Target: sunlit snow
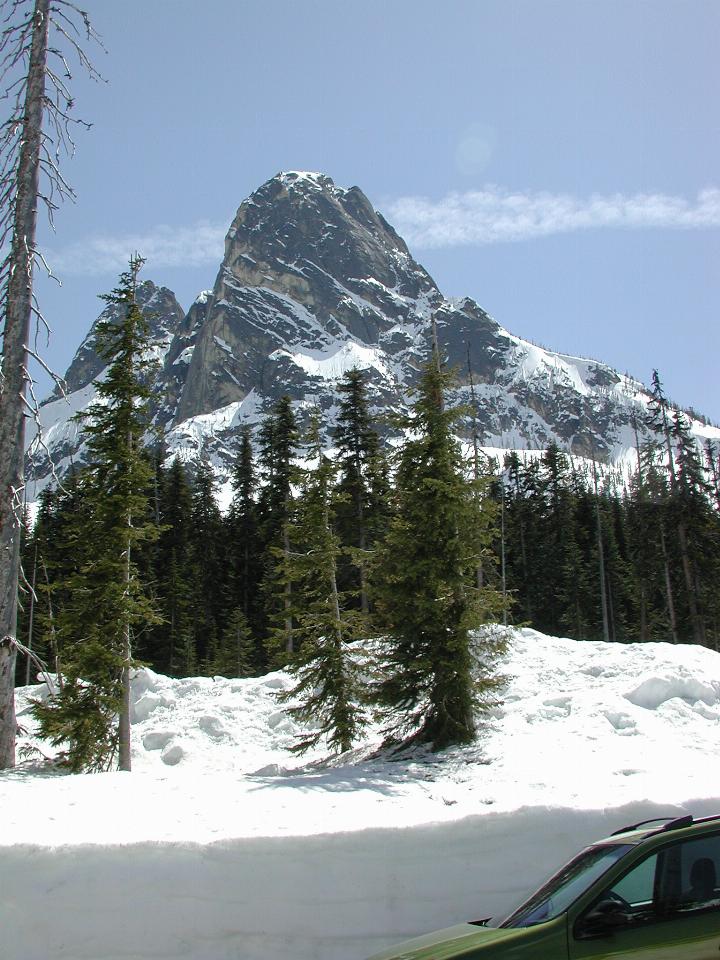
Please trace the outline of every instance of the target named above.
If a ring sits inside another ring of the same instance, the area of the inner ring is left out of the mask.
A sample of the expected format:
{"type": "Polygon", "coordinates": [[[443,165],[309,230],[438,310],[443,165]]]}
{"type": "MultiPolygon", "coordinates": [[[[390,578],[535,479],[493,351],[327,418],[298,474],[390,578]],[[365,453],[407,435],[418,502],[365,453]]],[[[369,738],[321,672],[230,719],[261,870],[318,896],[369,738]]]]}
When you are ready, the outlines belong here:
{"type": "MultiPolygon", "coordinates": [[[[372,755],[380,740],[374,727],[352,755],[329,762],[321,750],[301,760],[288,751],[299,731],[275,697],[291,683],[284,673],[239,680],[200,678],[175,681],[142,669],[133,689],[133,774],[45,777],[32,762],[0,777],[0,921],[3,960],[189,958],[193,960],[340,960],[360,960],[394,941],[457,921],[500,914],[578,848],[624,824],[658,814],[720,812],[716,758],[720,712],[720,655],[696,645],[583,643],[550,638],[526,629],[515,631],[503,671],[508,679],[503,705],[487,720],[485,734],[471,747],[395,761],[372,755]]],[[[42,694],[43,686],[18,691],[19,721],[27,731],[20,743],[45,747],[32,739],[27,696],[42,694]]]]}
{"type": "Polygon", "coordinates": [[[386,377],[390,376],[381,351],[353,341],[339,343],[325,351],[305,349],[290,350],[286,349],[279,350],[270,355],[271,359],[280,356],[286,356],[297,366],[304,370],[309,376],[318,377],[324,380],[339,380],[349,371],[353,369],[362,370],[373,367],[386,377]]]}

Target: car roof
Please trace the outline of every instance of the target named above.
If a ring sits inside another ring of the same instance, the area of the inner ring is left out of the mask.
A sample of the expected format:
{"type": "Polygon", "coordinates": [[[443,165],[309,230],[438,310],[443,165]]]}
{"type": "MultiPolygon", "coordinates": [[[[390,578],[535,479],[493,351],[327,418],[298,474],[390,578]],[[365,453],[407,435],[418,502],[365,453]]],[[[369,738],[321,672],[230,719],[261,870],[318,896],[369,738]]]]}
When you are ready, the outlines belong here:
{"type": "Polygon", "coordinates": [[[679,817],[676,815],[654,818],[623,827],[615,831],[599,843],[615,843],[620,842],[634,844],[640,843],[647,838],[689,828],[715,825],[720,827],[720,815],[708,816],[696,819],[690,814],[679,817]]]}

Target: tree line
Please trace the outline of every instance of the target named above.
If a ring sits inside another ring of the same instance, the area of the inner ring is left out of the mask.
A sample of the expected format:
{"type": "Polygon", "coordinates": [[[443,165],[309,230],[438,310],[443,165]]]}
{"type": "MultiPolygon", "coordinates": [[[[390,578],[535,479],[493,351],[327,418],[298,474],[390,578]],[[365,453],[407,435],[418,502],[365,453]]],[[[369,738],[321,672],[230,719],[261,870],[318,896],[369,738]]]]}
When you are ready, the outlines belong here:
{"type": "MultiPolygon", "coordinates": [[[[394,423],[405,439],[391,455],[370,415],[367,384],[361,371],[351,369],[338,383],[338,411],[328,454],[318,410],[301,432],[289,396],[276,401],[254,435],[243,429],[233,470],[231,507],[222,514],[210,461],[186,462],[147,442],[146,323],[135,301],[137,260],[107,301],[124,307],[124,319],[99,324],[96,335],[108,372],[96,385],[98,399],[81,418],[88,463],[42,494],[35,523],[23,542],[24,568],[33,581],[23,606],[21,634],[57,677],[56,694],[35,707],[45,737],[63,746],[63,759],[72,769],[103,769],[116,760],[129,770],[129,673],[138,662],[170,676],[206,675],[253,676],[284,666],[295,677],[287,708],[311,730],[296,746],[305,750],[324,737],[336,751],[349,749],[371,711],[386,712],[388,735],[400,742],[409,737],[439,748],[473,738],[476,707],[491,703],[499,685],[496,664],[503,640],[489,633],[480,648],[469,633],[483,623],[505,621],[579,639],[690,641],[717,647],[718,605],[714,588],[720,556],[719,477],[716,451],[708,445],[704,463],[683,415],[669,404],[655,373],[649,417],[635,424],[639,466],[630,484],[575,463],[555,445],[533,459],[510,453],[502,465],[482,458],[474,442],[467,457],[454,434],[464,410],[446,409],[450,377],[435,346],[409,414],[394,423]],[[353,641],[376,638],[371,654],[353,641]]],[[[27,682],[30,660],[18,667],[17,682],[27,682]]]]}
{"type": "Polygon", "coordinates": [[[637,452],[637,466],[629,479],[609,470],[600,476],[597,464],[580,466],[553,444],[538,458],[523,460],[517,452],[507,455],[496,489],[503,501],[504,555],[507,588],[514,601],[510,608],[515,622],[525,622],[543,632],[578,639],[628,642],[661,641],[698,643],[717,650],[720,639],[720,598],[716,589],[720,572],[720,491],[717,447],[708,441],[703,450],[691,434],[686,414],[668,403],[658,373],[653,372],[651,401],[646,416],[636,415],[631,424],[637,452]]]}

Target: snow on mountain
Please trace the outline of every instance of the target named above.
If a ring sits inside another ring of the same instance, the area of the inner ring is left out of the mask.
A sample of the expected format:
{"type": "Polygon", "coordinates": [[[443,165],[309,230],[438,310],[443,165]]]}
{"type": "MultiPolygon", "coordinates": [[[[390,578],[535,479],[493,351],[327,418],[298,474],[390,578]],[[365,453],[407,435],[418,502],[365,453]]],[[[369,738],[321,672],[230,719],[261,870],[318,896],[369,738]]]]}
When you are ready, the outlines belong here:
{"type": "MultiPolygon", "coordinates": [[[[549,351],[508,332],[471,299],[446,299],[426,271],[412,257],[405,243],[357,187],[341,188],[324,174],[295,171],[275,175],[240,205],[226,238],[224,258],[212,290],[202,292],[185,316],[171,292],[148,281],[139,289],[140,306],[151,320],[153,355],[159,362],[153,383],[153,424],[163,430],[169,450],[184,448],[209,457],[221,477],[226,477],[242,425],[253,426],[281,395],[289,393],[302,420],[308,407],[319,407],[331,423],[337,409],[337,379],[353,365],[366,371],[376,414],[402,410],[430,352],[431,319],[435,319],[440,348],[459,376],[454,401],[469,403],[472,376],[481,443],[490,449],[545,449],[551,441],[573,454],[618,464],[636,443],[630,420],[647,411],[648,391],[641,383],[599,362],[549,351]],[[214,413],[230,409],[238,414],[230,418],[214,413]]],[[[28,472],[38,491],[48,481],[53,456],[61,474],[72,460],[82,460],[77,425],[61,425],[89,400],[77,394],[102,372],[102,363],[94,350],[94,325],[67,373],[68,405],[54,395],[40,411],[57,426],[44,449],[30,431],[28,472]]],[[[694,421],[696,435],[720,440],[720,430],[694,421]]]]}
{"type": "MultiPolygon", "coordinates": [[[[290,682],[283,672],[247,679],[196,678],[173,680],[140,670],[133,685],[133,772],[77,776],[45,775],[33,761],[0,775],[0,920],[4,960],[185,957],[189,960],[279,960],[290,955],[300,960],[360,960],[390,943],[458,921],[502,914],[577,849],[625,824],[660,814],[720,814],[720,793],[714,763],[720,714],[720,655],[705,648],[662,643],[619,645],[548,638],[528,629],[515,629],[503,671],[508,680],[503,699],[476,745],[392,761],[376,752],[379,732],[374,727],[353,753],[329,761],[320,748],[301,762],[289,749],[300,731],[275,698],[290,682]]],[[[18,719],[25,729],[24,746],[48,748],[34,740],[27,702],[45,690],[43,685],[18,690],[18,719]]]]}
{"type": "Polygon", "coordinates": [[[381,351],[354,342],[336,343],[329,351],[307,350],[298,349],[294,353],[286,349],[278,351],[270,355],[270,359],[277,359],[278,355],[284,355],[309,376],[325,381],[333,382],[342,378],[345,373],[354,368],[361,370],[373,369],[389,380],[392,374],[384,360],[381,351]]]}

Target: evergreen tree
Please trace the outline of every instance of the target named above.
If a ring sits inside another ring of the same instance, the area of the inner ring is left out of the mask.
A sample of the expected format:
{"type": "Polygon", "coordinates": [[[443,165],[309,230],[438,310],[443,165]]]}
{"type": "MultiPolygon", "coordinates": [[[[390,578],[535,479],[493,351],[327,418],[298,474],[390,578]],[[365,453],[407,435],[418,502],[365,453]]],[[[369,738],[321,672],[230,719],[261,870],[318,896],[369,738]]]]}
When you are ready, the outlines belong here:
{"type": "MultiPolygon", "coordinates": [[[[347,598],[338,588],[337,573],[341,547],[333,528],[336,467],[323,452],[318,420],[315,416],[311,424],[309,438],[309,457],[314,466],[301,471],[299,495],[287,525],[289,552],[280,552],[278,585],[281,590],[287,583],[292,587],[293,607],[293,653],[287,668],[296,680],[295,686],[283,696],[284,700],[297,701],[287,711],[302,722],[313,724],[313,731],[302,737],[293,749],[302,753],[325,737],[331,747],[341,752],[349,750],[363,723],[362,684],[358,666],[347,644],[363,635],[364,616],[346,608],[347,598]]],[[[279,632],[284,636],[284,623],[279,632]]]]}
{"type": "Polygon", "coordinates": [[[651,438],[641,447],[637,477],[631,490],[630,515],[631,542],[634,546],[634,564],[637,577],[642,578],[644,599],[648,612],[642,619],[640,635],[644,636],[647,626],[648,638],[661,639],[669,632],[672,642],[679,642],[680,638],[676,608],[676,592],[673,575],[674,559],[671,555],[669,531],[672,525],[669,515],[670,485],[667,472],[657,463],[659,444],[651,438]]]}
{"type": "Polygon", "coordinates": [[[337,388],[341,396],[339,413],[334,436],[340,465],[339,489],[345,496],[339,500],[337,508],[337,529],[343,545],[348,548],[345,556],[341,557],[339,575],[341,582],[349,587],[354,585],[359,595],[359,607],[365,615],[369,610],[366,570],[370,551],[381,534],[387,505],[387,471],[380,451],[378,434],[372,427],[368,406],[366,383],[362,373],[355,368],[346,373],[337,388]]]}
{"type": "Polygon", "coordinates": [[[578,605],[577,584],[579,575],[587,579],[583,589],[591,589],[586,571],[577,569],[581,556],[574,516],[573,479],[568,458],[555,443],[550,443],[539,461],[537,495],[533,506],[540,511],[537,523],[538,550],[537,567],[533,575],[536,579],[538,596],[535,615],[539,630],[557,636],[568,629],[584,631],[585,627],[581,609],[578,605]]]}
{"type": "MultiPolygon", "coordinates": [[[[258,510],[256,499],[256,480],[250,432],[247,427],[242,433],[240,448],[232,476],[233,496],[227,520],[229,546],[228,551],[229,566],[226,603],[229,608],[241,611],[248,627],[255,638],[259,637],[262,624],[259,593],[262,575],[258,510]]],[[[264,649],[258,644],[246,669],[250,672],[261,669],[265,665],[264,649]]]]}
{"type": "Polygon", "coordinates": [[[642,446],[640,438],[640,421],[636,413],[631,412],[630,423],[634,434],[638,469],[629,479],[628,485],[622,496],[622,520],[624,551],[627,567],[626,591],[627,599],[627,621],[628,639],[636,639],[643,643],[649,639],[654,608],[653,597],[655,578],[653,572],[657,567],[657,555],[654,547],[649,542],[649,531],[656,532],[656,527],[651,518],[651,505],[646,494],[645,477],[642,460],[642,446]]]}
{"type": "Polygon", "coordinates": [[[246,616],[241,606],[236,606],[226,618],[226,623],[216,647],[214,654],[208,662],[208,674],[224,676],[230,678],[251,676],[256,670],[256,649],[246,616]]]}
{"type": "Polygon", "coordinates": [[[156,529],[149,517],[147,490],[152,472],[140,446],[147,424],[147,326],[136,302],[136,279],[142,260],[132,259],[129,272],[122,274],[119,287],[102,299],[125,309],[120,322],[104,321],[97,325],[98,351],[107,364],[105,377],[94,384],[99,399],[88,409],[83,427],[90,464],[78,482],[84,508],[69,526],[77,544],[84,543],[78,567],[67,582],[69,597],[63,613],[62,689],[45,704],[36,704],[42,735],[55,744],[66,743],[62,761],[74,771],[109,769],[118,753],[120,769],[130,770],[130,677],[133,661],[133,633],[157,619],[137,575],[133,552],[142,541],[155,536],[156,529]]]}
{"type": "Polygon", "coordinates": [[[191,664],[187,663],[187,644],[195,645],[192,627],[192,602],[194,594],[195,572],[190,540],[192,506],[191,491],[185,468],[177,456],[163,475],[158,494],[160,530],[154,562],[158,587],[158,608],[163,621],[153,628],[145,653],[153,668],[163,673],[173,675],[186,674],[188,665],[194,673],[195,657],[191,657],[191,664]]]}
{"type": "Polygon", "coordinates": [[[30,684],[33,673],[33,661],[36,654],[35,615],[38,562],[38,546],[34,538],[28,509],[24,509],[22,518],[20,551],[21,559],[21,569],[25,573],[19,586],[17,637],[28,652],[17,658],[15,685],[30,684]]]}
{"type": "MultiPolygon", "coordinates": [[[[201,459],[197,465],[192,487],[189,544],[192,571],[191,610],[194,656],[202,671],[207,672],[208,666],[215,657],[218,643],[224,628],[224,601],[227,570],[223,520],[215,494],[216,485],[212,468],[207,460],[201,459]]],[[[185,643],[185,660],[183,671],[187,674],[192,665],[187,659],[187,643],[185,643]]]]}
{"type": "Polygon", "coordinates": [[[615,492],[601,495],[599,507],[601,512],[604,545],[609,635],[609,640],[626,642],[638,639],[632,619],[634,599],[633,580],[633,571],[629,556],[629,535],[627,527],[627,503],[616,490],[615,492]]]}
{"type": "Polygon", "coordinates": [[[717,642],[707,637],[706,606],[717,609],[716,591],[718,568],[718,533],[716,517],[712,504],[713,489],[706,478],[699,448],[683,415],[676,410],[673,417],[672,433],[676,451],[676,481],[672,503],[672,509],[679,530],[683,531],[685,539],[685,551],[681,553],[685,581],[693,586],[688,603],[694,641],[713,647],[717,642]]]}
{"type": "Polygon", "coordinates": [[[712,494],[716,509],[720,509],[720,458],[716,444],[707,439],[705,445],[705,465],[711,487],[712,494]]]}
{"type": "Polygon", "coordinates": [[[706,640],[703,620],[700,609],[697,585],[694,575],[694,567],[689,540],[686,514],[682,507],[687,490],[681,486],[675,456],[674,442],[682,444],[682,432],[676,415],[673,422],[672,407],[665,396],[659,376],[655,369],[652,379],[651,419],[650,424],[654,430],[660,434],[665,446],[670,482],[670,495],[675,508],[672,512],[685,589],[684,598],[687,605],[694,642],[704,644],[706,640]]]}
{"type": "Polygon", "coordinates": [[[83,521],[89,519],[81,490],[80,477],[77,471],[71,470],[64,479],[62,489],[47,488],[41,493],[38,513],[32,536],[32,544],[37,553],[35,637],[45,656],[49,671],[62,680],[61,652],[59,646],[57,617],[71,598],[68,587],[83,562],[88,546],[88,538],[82,536],[83,521]]]}
{"type": "Polygon", "coordinates": [[[265,543],[277,543],[278,535],[286,521],[291,501],[291,482],[293,474],[293,461],[298,445],[297,427],[289,396],[282,396],[263,420],[259,434],[259,463],[263,484],[260,495],[259,510],[262,537],[265,543]]]}
{"type": "Polygon", "coordinates": [[[557,449],[549,449],[541,460],[521,464],[517,453],[506,457],[506,552],[508,581],[523,619],[547,634],[562,630],[579,639],[650,640],[696,641],[701,634],[709,647],[717,646],[720,611],[715,586],[720,569],[720,527],[711,461],[703,463],[700,450],[682,414],[672,408],[664,396],[659,378],[654,374],[653,428],[642,442],[637,418],[632,419],[638,450],[638,467],[626,490],[625,481],[606,470],[602,487],[588,470],[571,469],[557,449]]]}
{"type": "Polygon", "coordinates": [[[554,548],[550,553],[558,579],[557,589],[554,597],[556,622],[563,634],[582,639],[601,639],[603,635],[598,586],[598,556],[596,504],[589,491],[584,491],[574,484],[568,475],[559,480],[558,490],[552,500],[552,508],[547,529],[553,533],[551,542],[554,548]]]}
{"type": "Polygon", "coordinates": [[[262,552],[263,580],[261,589],[265,602],[264,623],[262,629],[263,636],[269,640],[270,621],[275,618],[277,605],[281,608],[284,625],[284,638],[279,651],[276,642],[269,641],[269,654],[276,664],[282,664],[293,651],[292,616],[292,589],[290,581],[286,582],[280,598],[274,585],[279,557],[289,555],[287,523],[292,508],[292,494],[293,460],[298,444],[297,428],[290,398],[283,395],[263,422],[259,436],[259,461],[263,483],[258,506],[260,539],[262,552]]]}
{"type": "Polygon", "coordinates": [[[522,464],[517,453],[513,452],[505,457],[506,480],[503,484],[504,512],[504,554],[506,574],[506,588],[515,599],[517,611],[516,618],[521,622],[534,623],[534,610],[541,610],[541,599],[534,575],[540,567],[541,560],[539,556],[540,542],[537,530],[539,515],[539,481],[537,460],[522,464]]]}
{"type": "Polygon", "coordinates": [[[492,668],[493,650],[487,649],[480,682],[474,683],[470,630],[482,624],[487,612],[477,593],[474,580],[479,557],[474,536],[468,536],[480,519],[474,482],[465,480],[459,447],[450,429],[458,414],[446,411],[443,400],[449,377],[441,371],[436,349],[433,363],[425,367],[411,415],[403,424],[410,432],[402,450],[396,477],[395,512],[375,567],[375,583],[381,615],[390,638],[384,668],[387,674],[378,682],[377,693],[382,706],[401,715],[397,733],[414,730],[413,739],[438,749],[472,740],[475,734],[474,709],[493,695],[499,685],[492,668]]]}
{"type": "Polygon", "coordinates": [[[671,435],[672,408],[665,394],[664,389],[657,370],[653,370],[651,384],[651,395],[649,403],[649,412],[647,425],[653,433],[660,436],[667,458],[667,467],[672,479],[675,473],[674,454],[671,435]]]}

